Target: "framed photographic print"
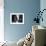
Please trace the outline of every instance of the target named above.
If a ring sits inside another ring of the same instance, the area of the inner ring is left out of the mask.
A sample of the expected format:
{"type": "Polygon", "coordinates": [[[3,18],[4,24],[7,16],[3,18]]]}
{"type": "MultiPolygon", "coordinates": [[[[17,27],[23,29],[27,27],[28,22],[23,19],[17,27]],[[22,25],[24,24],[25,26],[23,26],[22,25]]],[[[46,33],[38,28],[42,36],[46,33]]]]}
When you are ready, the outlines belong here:
{"type": "Polygon", "coordinates": [[[10,24],[24,24],[24,13],[10,13],[10,24]]]}

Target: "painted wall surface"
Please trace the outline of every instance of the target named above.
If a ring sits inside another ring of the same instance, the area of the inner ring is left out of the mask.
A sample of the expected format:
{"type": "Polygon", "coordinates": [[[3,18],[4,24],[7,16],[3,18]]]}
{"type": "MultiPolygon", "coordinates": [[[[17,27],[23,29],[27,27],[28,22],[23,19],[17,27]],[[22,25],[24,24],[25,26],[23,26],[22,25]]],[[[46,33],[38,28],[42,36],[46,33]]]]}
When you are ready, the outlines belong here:
{"type": "Polygon", "coordinates": [[[38,16],[36,14],[36,12],[38,12],[40,8],[40,0],[4,0],[4,29],[5,33],[4,31],[5,35],[5,40],[10,41],[17,41],[21,38],[23,38],[30,30],[31,32],[32,26],[32,22],[34,18],[34,17],[38,16]],[[21,25],[17,24],[19,25],[15,24],[14,25],[12,24],[11,26],[10,21],[10,13],[13,13],[11,12],[18,13],[24,13],[24,24],[19,24],[21,25]]]}
{"type": "MultiPolygon", "coordinates": [[[[43,16],[43,23],[41,20],[40,25],[46,26],[46,10],[43,12],[42,18],[43,16]]],[[[41,11],[44,9],[46,9],[46,4],[46,0],[41,0],[40,3],[40,7],[41,11]]]]}

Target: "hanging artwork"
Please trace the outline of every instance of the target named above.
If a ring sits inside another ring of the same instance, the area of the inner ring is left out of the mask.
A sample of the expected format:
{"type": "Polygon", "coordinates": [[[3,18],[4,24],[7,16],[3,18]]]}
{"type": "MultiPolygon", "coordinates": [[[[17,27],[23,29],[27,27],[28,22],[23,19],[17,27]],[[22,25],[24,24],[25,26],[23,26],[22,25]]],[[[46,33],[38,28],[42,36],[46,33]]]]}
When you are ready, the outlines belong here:
{"type": "Polygon", "coordinates": [[[24,13],[10,13],[10,24],[24,24],[24,13]]]}

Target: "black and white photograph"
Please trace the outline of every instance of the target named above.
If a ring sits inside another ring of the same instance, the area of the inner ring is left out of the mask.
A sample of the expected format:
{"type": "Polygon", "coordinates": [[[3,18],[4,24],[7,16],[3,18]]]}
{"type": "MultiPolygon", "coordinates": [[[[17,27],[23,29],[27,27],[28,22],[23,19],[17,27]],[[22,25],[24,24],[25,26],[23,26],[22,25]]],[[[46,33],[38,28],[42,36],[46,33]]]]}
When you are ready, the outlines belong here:
{"type": "Polygon", "coordinates": [[[24,24],[24,13],[10,13],[10,24],[24,24]]]}

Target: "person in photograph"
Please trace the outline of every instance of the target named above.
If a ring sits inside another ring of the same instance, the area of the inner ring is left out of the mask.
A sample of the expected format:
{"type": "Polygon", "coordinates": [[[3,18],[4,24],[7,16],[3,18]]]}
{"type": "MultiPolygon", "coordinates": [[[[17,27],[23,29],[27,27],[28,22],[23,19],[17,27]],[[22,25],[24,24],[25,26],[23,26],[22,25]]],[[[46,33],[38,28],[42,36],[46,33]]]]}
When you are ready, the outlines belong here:
{"type": "Polygon", "coordinates": [[[17,21],[22,23],[23,19],[23,16],[21,15],[19,15],[19,20],[17,21]]]}
{"type": "Polygon", "coordinates": [[[12,22],[17,22],[17,15],[12,15],[12,22]]]}

